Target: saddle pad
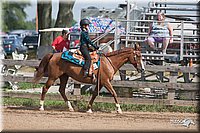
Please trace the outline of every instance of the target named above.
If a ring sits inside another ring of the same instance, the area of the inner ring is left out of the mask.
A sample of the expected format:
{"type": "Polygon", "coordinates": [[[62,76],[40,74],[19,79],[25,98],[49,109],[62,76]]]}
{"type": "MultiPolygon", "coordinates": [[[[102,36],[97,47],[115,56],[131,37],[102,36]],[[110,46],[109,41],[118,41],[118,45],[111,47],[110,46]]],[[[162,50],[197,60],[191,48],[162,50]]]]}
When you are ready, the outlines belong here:
{"type": "MultiPolygon", "coordinates": [[[[64,51],[61,56],[61,58],[68,61],[77,65],[82,66],[85,64],[85,60],[83,59],[75,58],[78,57],[73,55],[76,54],[70,51],[64,51]]],[[[98,68],[99,68],[100,62],[100,60],[98,60],[98,62],[93,63],[94,70],[98,68]]]]}

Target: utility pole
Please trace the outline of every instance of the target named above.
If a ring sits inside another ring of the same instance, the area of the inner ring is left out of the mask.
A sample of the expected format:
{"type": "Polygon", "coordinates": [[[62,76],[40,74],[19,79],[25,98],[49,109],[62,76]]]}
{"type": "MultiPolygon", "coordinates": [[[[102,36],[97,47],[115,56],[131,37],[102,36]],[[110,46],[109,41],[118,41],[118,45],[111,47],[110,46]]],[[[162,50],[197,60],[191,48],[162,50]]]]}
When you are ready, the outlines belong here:
{"type": "Polygon", "coordinates": [[[38,30],[38,13],[37,8],[39,7],[36,7],[36,33],[38,30]]]}
{"type": "Polygon", "coordinates": [[[126,18],[127,22],[126,25],[126,40],[125,47],[129,46],[128,45],[128,39],[129,39],[128,35],[130,27],[129,24],[130,26],[130,21],[129,23],[130,17],[130,1],[128,0],[126,0],[127,4],[126,18]]]}

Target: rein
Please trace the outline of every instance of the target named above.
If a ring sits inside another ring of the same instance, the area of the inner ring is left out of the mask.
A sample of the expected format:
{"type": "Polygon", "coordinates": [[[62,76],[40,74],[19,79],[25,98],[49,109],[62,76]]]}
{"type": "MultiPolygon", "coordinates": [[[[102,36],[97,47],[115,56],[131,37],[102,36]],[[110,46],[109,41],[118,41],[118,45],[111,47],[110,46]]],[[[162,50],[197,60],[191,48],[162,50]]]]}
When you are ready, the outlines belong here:
{"type": "MultiPolygon", "coordinates": [[[[138,71],[135,75],[133,72],[129,75],[123,73],[119,70],[119,74],[125,76],[132,76],[130,77],[135,76],[136,76],[140,73],[138,71]]],[[[104,55],[107,59],[115,71],[118,71],[118,70],[113,64],[109,57],[108,57],[104,55]]],[[[134,50],[134,54],[136,54],[135,52],[134,50]]],[[[134,60],[136,61],[135,57],[134,60]]],[[[135,55],[135,56],[136,56],[137,55],[135,55]]]]}
{"type": "MultiPolygon", "coordinates": [[[[119,71],[119,74],[125,76],[132,76],[130,77],[135,76],[136,76],[140,73],[138,72],[135,74],[133,74],[133,72],[129,75],[123,73],[119,71]]],[[[115,67],[110,59],[111,58],[109,58],[106,56],[105,56],[115,71],[117,71],[119,70],[115,67]]]]}
{"type": "Polygon", "coordinates": [[[113,64],[109,57],[105,56],[107,60],[108,60],[112,67],[113,67],[114,71],[117,71],[118,70],[113,64]]]}

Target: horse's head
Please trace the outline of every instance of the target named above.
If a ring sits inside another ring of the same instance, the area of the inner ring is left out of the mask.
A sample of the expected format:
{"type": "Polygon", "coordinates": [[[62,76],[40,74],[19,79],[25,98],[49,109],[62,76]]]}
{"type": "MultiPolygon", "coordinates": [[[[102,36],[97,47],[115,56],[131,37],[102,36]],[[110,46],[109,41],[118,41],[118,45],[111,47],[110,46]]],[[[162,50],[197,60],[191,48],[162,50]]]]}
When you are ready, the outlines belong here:
{"type": "Polygon", "coordinates": [[[133,65],[137,70],[137,71],[142,73],[143,72],[145,71],[144,64],[142,60],[142,57],[140,49],[132,49],[132,52],[130,56],[129,55],[129,60],[132,65],[133,63],[133,65]]]}

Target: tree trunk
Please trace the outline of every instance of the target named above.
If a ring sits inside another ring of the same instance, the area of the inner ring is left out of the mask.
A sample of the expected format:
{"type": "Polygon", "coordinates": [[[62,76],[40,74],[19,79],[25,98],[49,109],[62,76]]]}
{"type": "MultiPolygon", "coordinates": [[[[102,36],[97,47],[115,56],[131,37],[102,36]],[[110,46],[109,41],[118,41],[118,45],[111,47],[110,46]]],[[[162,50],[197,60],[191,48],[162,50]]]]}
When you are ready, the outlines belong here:
{"type": "MultiPolygon", "coordinates": [[[[54,28],[55,27],[58,28],[62,28],[62,27],[64,28],[72,26],[71,23],[72,25],[73,19],[73,14],[72,10],[75,2],[75,0],[70,0],[62,1],[64,0],[59,0],[59,8],[57,18],[55,24],[54,28]]],[[[58,37],[58,35],[59,34],[54,32],[53,37],[54,39],[57,35],[58,37]]]]}
{"type": "MultiPolygon", "coordinates": [[[[39,30],[47,28],[50,28],[51,26],[51,21],[52,17],[51,16],[52,8],[51,1],[44,1],[38,0],[37,6],[38,18],[38,28],[39,30]]],[[[51,33],[49,32],[45,32],[47,33],[41,33],[40,36],[41,34],[40,39],[40,46],[43,45],[48,46],[46,45],[51,45],[52,40],[51,39],[51,33]]]]}

